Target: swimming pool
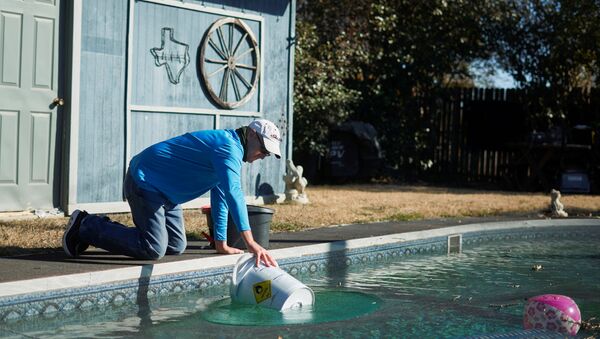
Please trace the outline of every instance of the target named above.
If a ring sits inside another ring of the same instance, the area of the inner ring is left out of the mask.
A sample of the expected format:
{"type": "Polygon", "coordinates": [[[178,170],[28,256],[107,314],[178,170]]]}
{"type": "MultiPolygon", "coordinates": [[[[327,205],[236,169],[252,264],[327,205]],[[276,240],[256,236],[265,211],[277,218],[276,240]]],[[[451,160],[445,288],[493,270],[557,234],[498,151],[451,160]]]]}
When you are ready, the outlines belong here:
{"type": "MultiPolygon", "coordinates": [[[[234,326],[215,323],[209,315],[216,307],[228,304],[227,287],[221,283],[186,291],[182,286],[179,293],[161,293],[151,285],[142,285],[136,293],[135,302],[128,302],[127,292],[122,292],[121,304],[112,303],[96,304],[78,312],[52,312],[22,320],[4,321],[0,326],[0,336],[24,335],[38,337],[126,336],[135,337],[312,337],[318,336],[339,337],[447,337],[509,332],[522,329],[522,311],[525,299],[534,295],[549,293],[569,295],[579,304],[584,319],[600,315],[600,229],[595,226],[574,225],[561,227],[551,227],[541,224],[537,227],[521,228],[490,227],[462,233],[463,253],[448,255],[448,236],[467,228],[430,232],[428,238],[403,234],[401,242],[374,241],[377,246],[357,247],[346,243],[347,250],[281,260],[282,266],[317,291],[317,303],[338,293],[349,293],[344,297],[352,301],[339,310],[344,315],[357,313],[347,320],[308,319],[309,325],[288,324],[267,326],[234,326]],[[532,265],[543,265],[542,271],[532,271],[532,265]]],[[[234,320],[249,311],[241,310],[231,316],[234,320]]]]}

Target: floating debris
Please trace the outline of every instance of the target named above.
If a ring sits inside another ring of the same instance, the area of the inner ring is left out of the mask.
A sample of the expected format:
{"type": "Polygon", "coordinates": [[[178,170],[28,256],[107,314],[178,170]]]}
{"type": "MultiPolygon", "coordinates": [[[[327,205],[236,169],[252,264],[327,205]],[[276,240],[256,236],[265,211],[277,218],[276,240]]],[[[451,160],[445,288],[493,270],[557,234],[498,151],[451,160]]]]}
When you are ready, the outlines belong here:
{"type": "Polygon", "coordinates": [[[581,323],[581,329],[587,331],[594,332],[598,331],[599,334],[600,332],[600,321],[598,321],[596,317],[592,317],[587,320],[582,320],[581,323]]]}
{"type": "Polygon", "coordinates": [[[543,266],[539,264],[534,264],[536,265],[533,265],[531,269],[534,271],[541,271],[543,268],[543,266]]]}
{"type": "Polygon", "coordinates": [[[513,306],[517,306],[521,304],[519,303],[508,303],[506,304],[489,304],[488,307],[495,308],[504,308],[513,306]]]}

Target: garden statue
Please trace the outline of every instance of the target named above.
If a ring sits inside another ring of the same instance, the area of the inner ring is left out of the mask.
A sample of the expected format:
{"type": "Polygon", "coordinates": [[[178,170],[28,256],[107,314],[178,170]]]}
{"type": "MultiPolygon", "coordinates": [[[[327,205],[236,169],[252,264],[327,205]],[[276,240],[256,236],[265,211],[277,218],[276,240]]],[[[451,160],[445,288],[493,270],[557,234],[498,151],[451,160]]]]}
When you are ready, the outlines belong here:
{"type": "Polygon", "coordinates": [[[551,216],[554,217],[568,217],[568,213],[564,210],[564,206],[559,200],[561,196],[560,191],[553,189],[552,189],[550,193],[551,199],[551,203],[550,207],[551,211],[551,216]]]}
{"type": "Polygon", "coordinates": [[[306,195],[305,190],[308,183],[306,178],[302,177],[303,171],[303,167],[294,165],[292,160],[288,159],[286,162],[286,173],[283,177],[286,186],[285,191],[286,201],[299,204],[307,204],[309,201],[306,195]]]}

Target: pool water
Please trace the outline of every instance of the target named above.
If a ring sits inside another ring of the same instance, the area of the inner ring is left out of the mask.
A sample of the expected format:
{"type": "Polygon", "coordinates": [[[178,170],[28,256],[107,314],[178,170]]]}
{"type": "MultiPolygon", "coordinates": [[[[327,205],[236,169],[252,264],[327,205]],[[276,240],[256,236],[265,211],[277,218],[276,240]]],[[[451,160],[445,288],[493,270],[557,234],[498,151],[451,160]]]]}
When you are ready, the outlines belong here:
{"type": "MultiPolygon", "coordinates": [[[[474,245],[460,254],[407,256],[376,263],[339,267],[326,272],[308,273],[298,278],[315,290],[317,302],[313,309],[308,308],[287,316],[275,311],[231,304],[227,287],[210,287],[209,291],[180,294],[150,299],[139,299],[138,304],[61,314],[51,318],[38,317],[7,324],[0,324],[0,336],[13,337],[132,337],[147,338],[228,337],[304,338],[327,337],[391,337],[434,338],[506,333],[522,329],[522,314],[526,299],[536,295],[553,293],[571,296],[579,306],[583,319],[600,318],[600,239],[596,236],[572,239],[498,242],[474,245]],[[533,265],[542,265],[542,270],[532,270],[533,265]]],[[[581,337],[599,334],[580,331],[581,337]]]]}

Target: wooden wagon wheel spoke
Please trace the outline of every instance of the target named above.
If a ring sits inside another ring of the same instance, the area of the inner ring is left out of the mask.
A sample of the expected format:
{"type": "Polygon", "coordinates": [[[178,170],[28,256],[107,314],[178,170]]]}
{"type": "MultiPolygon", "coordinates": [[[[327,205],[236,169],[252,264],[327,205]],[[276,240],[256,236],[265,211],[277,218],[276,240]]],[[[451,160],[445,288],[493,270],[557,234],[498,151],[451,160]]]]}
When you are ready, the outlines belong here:
{"type": "Polygon", "coordinates": [[[211,73],[208,76],[207,74],[207,78],[211,78],[213,76],[217,73],[223,70],[223,69],[227,69],[228,65],[226,63],[225,65],[219,68],[215,71],[211,73]]]}
{"type": "Polygon", "coordinates": [[[232,55],[236,56],[235,55],[239,47],[243,41],[245,41],[248,35],[248,33],[244,33],[243,37],[240,39],[236,45],[236,46],[233,50],[232,55]]]}
{"type": "Polygon", "coordinates": [[[237,101],[239,101],[241,98],[239,89],[236,80],[235,82],[235,77],[233,72],[229,72],[232,83],[234,91],[235,96],[237,101]]]}
{"type": "Polygon", "coordinates": [[[229,36],[228,49],[231,54],[230,55],[230,56],[235,54],[233,52],[232,53],[234,29],[234,25],[229,25],[229,36]]]}
{"type": "Polygon", "coordinates": [[[218,60],[207,58],[204,59],[204,60],[211,63],[226,64],[227,64],[227,61],[225,60],[218,60]]]}
{"type": "Polygon", "coordinates": [[[228,49],[226,43],[225,45],[225,40],[223,36],[222,27],[219,27],[217,30],[217,34],[219,41],[221,47],[227,57],[230,57],[231,55],[229,50],[228,49]]]}
{"type": "Polygon", "coordinates": [[[219,97],[223,100],[227,100],[227,93],[228,87],[229,73],[230,73],[229,69],[225,69],[225,71],[223,75],[223,82],[222,80],[221,87],[219,97]]]}
{"type": "Polygon", "coordinates": [[[222,59],[227,60],[227,58],[224,53],[214,42],[212,39],[212,38],[213,37],[209,38],[208,42],[213,49],[217,52],[222,59]]]}
{"type": "Polygon", "coordinates": [[[235,56],[236,61],[238,59],[239,59],[249,53],[253,51],[254,49],[252,48],[244,52],[238,56],[235,56]]]}
{"type": "Polygon", "coordinates": [[[245,78],[235,69],[233,71],[235,74],[242,82],[247,88],[251,88],[252,86],[251,84],[247,82],[245,78]]]}
{"type": "Polygon", "coordinates": [[[242,64],[236,64],[236,68],[242,68],[246,69],[255,70],[256,68],[257,67],[253,66],[242,64]]]}
{"type": "Polygon", "coordinates": [[[250,27],[242,20],[235,18],[223,18],[214,22],[206,32],[202,44],[198,61],[206,91],[212,100],[218,105],[224,108],[229,109],[240,107],[249,101],[257,90],[260,77],[261,64],[259,47],[256,39],[250,27]]]}

